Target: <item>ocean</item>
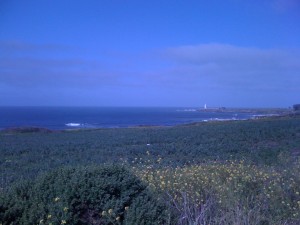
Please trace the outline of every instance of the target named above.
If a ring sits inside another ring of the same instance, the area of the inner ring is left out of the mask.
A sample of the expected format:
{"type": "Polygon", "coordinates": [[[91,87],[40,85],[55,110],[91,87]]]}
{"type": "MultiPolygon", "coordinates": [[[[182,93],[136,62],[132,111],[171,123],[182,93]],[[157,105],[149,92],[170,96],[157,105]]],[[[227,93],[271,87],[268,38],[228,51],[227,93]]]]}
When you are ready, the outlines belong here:
{"type": "Polygon", "coordinates": [[[55,130],[75,129],[84,128],[117,128],[139,126],[171,126],[196,122],[216,120],[239,120],[248,119],[254,117],[254,113],[236,111],[225,112],[209,111],[211,112],[200,111],[196,108],[191,108],[171,107],[167,108],[161,107],[81,107],[0,107],[0,129],[16,127],[40,127],[55,130]]]}

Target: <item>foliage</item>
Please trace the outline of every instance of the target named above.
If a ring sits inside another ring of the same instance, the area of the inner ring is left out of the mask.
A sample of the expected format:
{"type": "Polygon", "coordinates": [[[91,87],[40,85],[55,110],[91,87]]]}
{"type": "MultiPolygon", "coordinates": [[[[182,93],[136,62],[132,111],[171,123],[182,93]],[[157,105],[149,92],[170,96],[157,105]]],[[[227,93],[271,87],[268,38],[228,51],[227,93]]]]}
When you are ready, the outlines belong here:
{"type": "Polygon", "coordinates": [[[247,164],[243,161],[229,161],[225,163],[218,162],[174,168],[169,167],[158,169],[152,168],[136,169],[136,174],[149,184],[152,188],[159,191],[166,196],[172,208],[177,212],[178,224],[258,224],[268,221],[268,224],[284,224],[285,221],[300,221],[300,179],[299,175],[300,171],[300,162],[290,165],[290,170],[277,171],[273,168],[265,167],[259,167],[247,164]]]}
{"type": "Polygon", "coordinates": [[[300,224],[300,200],[299,196],[300,178],[300,117],[296,115],[288,117],[265,118],[256,120],[200,123],[171,127],[144,127],[121,129],[103,129],[59,132],[18,133],[4,132],[0,133],[0,217],[5,225],[14,220],[16,224],[48,223],[59,224],[121,224],[155,224],[153,217],[165,224],[252,224],[300,224]],[[122,167],[105,166],[106,164],[124,165],[122,167]]]}
{"type": "Polygon", "coordinates": [[[16,128],[12,127],[14,128],[7,128],[2,131],[2,132],[11,134],[22,133],[50,133],[54,131],[51,130],[46,128],[34,127],[14,127],[16,128]]]}
{"type": "Polygon", "coordinates": [[[138,224],[149,224],[151,220],[154,224],[161,224],[165,222],[168,214],[165,206],[159,202],[140,180],[125,169],[117,166],[106,166],[104,167],[92,167],[70,168],[59,169],[41,176],[33,182],[22,182],[2,197],[0,205],[0,220],[5,224],[110,224],[137,224],[133,221],[138,221],[138,224]]]}
{"type": "Polygon", "coordinates": [[[281,163],[282,155],[289,157],[294,154],[298,156],[300,129],[300,117],[283,118],[241,121],[220,122],[202,123],[188,126],[141,128],[85,130],[81,131],[69,131],[57,133],[24,133],[18,134],[0,133],[0,147],[1,151],[0,164],[0,190],[20,178],[26,179],[35,177],[42,172],[66,165],[71,166],[101,164],[122,163],[135,165],[142,158],[144,164],[149,158],[145,153],[150,150],[152,157],[160,157],[164,159],[160,165],[174,167],[196,164],[216,160],[222,161],[226,160],[243,159],[250,163],[263,165],[267,164],[274,165],[281,163]]]}

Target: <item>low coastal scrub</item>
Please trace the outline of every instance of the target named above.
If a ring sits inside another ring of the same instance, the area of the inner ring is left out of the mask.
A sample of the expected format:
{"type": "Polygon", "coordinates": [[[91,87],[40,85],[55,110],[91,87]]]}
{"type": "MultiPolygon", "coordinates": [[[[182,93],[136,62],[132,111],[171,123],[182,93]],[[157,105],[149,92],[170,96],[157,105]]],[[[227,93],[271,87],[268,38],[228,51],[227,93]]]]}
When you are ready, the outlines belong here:
{"type": "Polygon", "coordinates": [[[173,216],[176,217],[177,224],[249,224],[300,224],[300,163],[295,163],[287,170],[279,171],[273,168],[265,167],[259,167],[247,164],[243,161],[228,161],[223,163],[217,162],[205,164],[174,168],[169,167],[158,169],[154,169],[150,167],[142,169],[136,169],[136,173],[140,178],[148,183],[153,190],[158,191],[164,196],[165,202],[168,202],[170,208],[173,212],[173,216]]]}
{"type": "Polygon", "coordinates": [[[300,117],[292,118],[273,118],[257,120],[202,123],[190,126],[181,126],[165,128],[148,128],[106,129],[52,133],[10,133],[0,132],[0,147],[1,151],[0,164],[0,191],[21,178],[32,179],[39,174],[62,166],[93,165],[119,163],[125,163],[132,164],[141,163],[141,157],[144,163],[150,159],[145,153],[151,150],[151,157],[160,157],[164,159],[159,166],[179,167],[189,164],[194,165],[217,160],[221,161],[228,160],[244,160],[252,164],[275,166],[279,164],[287,164],[284,159],[300,157],[300,117]]]}
{"type": "Polygon", "coordinates": [[[25,133],[52,133],[53,131],[49,129],[45,128],[33,127],[17,127],[13,128],[7,128],[3,130],[0,131],[0,132],[8,134],[25,133]]]}
{"type": "Polygon", "coordinates": [[[300,224],[300,117],[268,118],[250,121],[237,121],[204,123],[173,127],[157,127],[118,129],[106,129],[64,132],[20,132],[0,132],[0,224],[122,224],[209,225],[265,225],[280,224],[293,225],[300,224]]]}
{"type": "Polygon", "coordinates": [[[113,225],[118,224],[163,224],[167,223],[168,213],[165,205],[156,198],[154,194],[147,189],[147,186],[135,176],[122,167],[114,166],[106,166],[102,167],[90,167],[59,169],[41,176],[33,182],[22,182],[18,184],[7,193],[1,196],[0,207],[0,223],[4,225],[13,224],[48,224],[109,224],[113,225]]]}
{"type": "Polygon", "coordinates": [[[134,167],[131,172],[121,166],[108,166],[65,168],[58,169],[40,176],[34,181],[24,181],[14,185],[9,192],[1,195],[0,208],[0,221],[4,224],[105,224],[113,225],[118,224],[176,224],[181,225],[200,224],[225,225],[229,224],[244,225],[299,224],[300,220],[300,163],[295,161],[289,170],[278,171],[274,168],[250,165],[242,161],[228,161],[224,162],[213,162],[174,168],[170,167],[157,168],[150,164],[146,167],[134,167]]]}

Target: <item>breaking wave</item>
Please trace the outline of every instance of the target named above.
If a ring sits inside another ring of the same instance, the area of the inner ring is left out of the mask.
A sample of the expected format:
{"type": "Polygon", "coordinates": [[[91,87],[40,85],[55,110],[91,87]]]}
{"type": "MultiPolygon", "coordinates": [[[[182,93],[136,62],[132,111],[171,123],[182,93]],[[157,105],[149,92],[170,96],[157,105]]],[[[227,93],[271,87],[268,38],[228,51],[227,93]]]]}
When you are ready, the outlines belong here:
{"type": "Polygon", "coordinates": [[[65,126],[74,127],[78,127],[82,125],[79,123],[68,123],[64,125],[67,125],[65,126]]]}

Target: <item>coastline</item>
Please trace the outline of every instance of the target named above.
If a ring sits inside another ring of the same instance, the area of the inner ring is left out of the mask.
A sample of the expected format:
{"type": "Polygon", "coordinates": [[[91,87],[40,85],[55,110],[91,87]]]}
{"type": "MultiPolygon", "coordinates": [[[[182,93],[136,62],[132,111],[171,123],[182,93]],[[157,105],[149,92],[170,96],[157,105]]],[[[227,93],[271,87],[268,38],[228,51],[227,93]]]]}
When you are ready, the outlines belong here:
{"type": "Polygon", "coordinates": [[[141,128],[152,127],[166,127],[181,126],[186,124],[207,122],[216,121],[224,121],[241,120],[281,115],[291,113],[291,109],[275,108],[262,108],[258,109],[254,108],[209,108],[205,109],[197,107],[188,107],[136,108],[113,108],[109,107],[87,108],[60,108],[62,107],[55,108],[39,107],[13,108],[9,107],[0,111],[0,130],[18,128],[22,128],[20,132],[26,128],[43,128],[55,131],[84,130],[97,129],[122,128],[143,127],[141,128]]]}
{"type": "Polygon", "coordinates": [[[179,124],[169,125],[146,125],[144,124],[128,126],[123,126],[101,127],[79,127],[60,129],[51,129],[43,127],[35,126],[22,126],[18,127],[0,128],[0,133],[8,134],[27,133],[60,133],[67,132],[90,131],[100,130],[121,129],[136,129],[141,128],[139,129],[156,128],[165,128],[180,127],[199,126],[205,124],[227,123],[230,122],[254,121],[264,121],[267,119],[287,119],[291,117],[300,116],[300,114],[295,112],[288,112],[290,113],[272,114],[257,114],[250,118],[245,119],[229,118],[227,119],[211,118],[207,120],[198,121],[179,124]]]}

